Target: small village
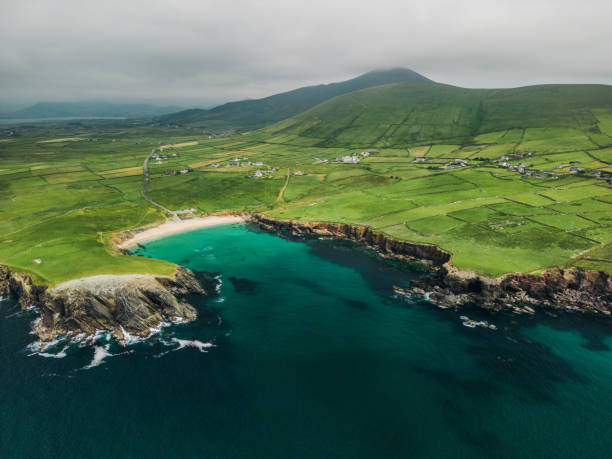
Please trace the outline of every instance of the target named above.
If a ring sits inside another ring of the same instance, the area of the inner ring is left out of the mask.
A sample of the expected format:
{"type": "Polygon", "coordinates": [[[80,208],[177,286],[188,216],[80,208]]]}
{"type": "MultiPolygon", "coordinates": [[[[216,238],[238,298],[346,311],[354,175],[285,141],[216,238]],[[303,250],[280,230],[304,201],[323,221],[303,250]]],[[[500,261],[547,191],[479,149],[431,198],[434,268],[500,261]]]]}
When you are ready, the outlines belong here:
{"type": "MultiPolygon", "coordinates": [[[[415,157],[411,162],[417,164],[430,164],[429,169],[451,170],[465,168],[475,163],[475,167],[483,167],[482,162],[494,162],[498,168],[515,172],[526,178],[544,179],[549,178],[558,178],[558,175],[587,173],[599,180],[612,184],[612,174],[605,171],[586,169],[580,166],[582,162],[575,160],[570,161],[566,164],[556,165],[550,170],[543,170],[535,168],[528,162],[528,158],[534,157],[535,153],[522,151],[501,156],[496,160],[478,157],[469,159],[457,158],[450,159],[442,165],[438,165],[441,158],[430,158],[423,156],[415,157]]],[[[214,169],[223,168],[233,168],[254,167],[259,168],[245,176],[252,179],[270,178],[279,171],[279,167],[267,167],[263,160],[252,161],[246,157],[234,157],[226,163],[217,161],[208,166],[214,169]]],[[[374,153],[370,151],[363,151],[359,152],[348,152],[332,160],[322,157],[314,157],[314,164],[328,164],[332,161],[336,164],[359,164],[374,153]]],[[[178,154],[174,152],[168,152],[163,146],[152,150],[151,159],[155,165],[163,165],[169,160],[178,158],[178,154]]],[[[173,176],[187,174],[195,170],[190,167],[183,167],[180,169],[163,171],[162,176],[173,176]]],[[[297,170],[291,174],[296,177],[306,175],[303,171],[297,170]]]]}
{"type": "MultiPolygon", "coordinates": [[[[533,157],[534,153],[530,152],[518,152],[511,155],[504,155],[498,158],[496,164],[498,168],[505,169],[516,172],[526,178],[535,178],[539,179],[552,178],[558,178],[558,175],[566,173],[573,174],[587,173],[599,180],[605,180],[608,184],[612,184],[612,174],[605,171],[595,169],[591,170],[580,167],[581,162],[576,160],[569,161],[567,164],[557,165],[552,167],[552,171],[548,171],[535,168],[529,163],[525,162],[526,158],[533,157]],[[511,163],[511,159],[517,159],[521,162],[511,163]]],[[[411,163],[420,164],[431,164],[430,169],[436,168],[444,170],[449,170],[467,167],[470,163],[469,159],[455,158],[439,166],[435,165],[437,158],[429,158],[420,156],[413,159],[411,163]]],[[[480,162],[484,161],[489,162],[491,159],[476,157],[473,161],[480,162]]],[[[474,167],[481,167],[481,165],[477,165],[474,167]]]]}

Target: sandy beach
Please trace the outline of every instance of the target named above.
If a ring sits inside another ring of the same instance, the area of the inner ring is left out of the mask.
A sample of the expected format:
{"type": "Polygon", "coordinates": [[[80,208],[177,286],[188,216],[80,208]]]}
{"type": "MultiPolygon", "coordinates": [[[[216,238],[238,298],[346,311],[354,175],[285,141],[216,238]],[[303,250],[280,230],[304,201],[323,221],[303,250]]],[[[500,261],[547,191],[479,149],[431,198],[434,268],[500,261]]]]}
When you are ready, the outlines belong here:
{"type": "Polygon", "coordinates": [[[135,234],[134,236],[118,245],[118,249],[125,249],[142,242],[181,232],[202,228],[226,224],[239,223],[246,221],[245,216],[229,215],[224,216],[209,216],[182,220],[165,222],[157,226],[135,234]]]}

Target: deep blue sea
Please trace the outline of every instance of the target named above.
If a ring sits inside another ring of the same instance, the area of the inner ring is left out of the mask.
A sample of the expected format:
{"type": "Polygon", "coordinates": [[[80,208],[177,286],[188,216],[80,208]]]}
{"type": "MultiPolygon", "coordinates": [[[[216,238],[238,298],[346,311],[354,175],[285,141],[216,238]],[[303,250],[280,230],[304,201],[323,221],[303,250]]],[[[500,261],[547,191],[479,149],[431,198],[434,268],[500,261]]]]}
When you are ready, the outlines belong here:
{"type": "Polygon", "coordinates": [[[194,301],[200,310],[213,307],[220,318],[168,326],[149,339],[123,347],[101,334],[93,347],[60,342],[40,353],[30,332],[36,311],[21,311],[11,298],[0,302],[0,458],[416,458],[609,458],[612,454],[612,323],[570,314],[556,318],[541,314],[531,317],[504,315],[488,316],[473,310],[443,310],[425,302],[395,297],[392,286],[408,284],[419,272],[384,260],[341,241],[285,239],[242,225],[227,225],[180,234],[151,242],[134,254],[171,260],[195,270],[213,272],[221,284],[216,295],[194,301]],[[460,315],[489,320],[498,330],[463,327],[460,315]]]}

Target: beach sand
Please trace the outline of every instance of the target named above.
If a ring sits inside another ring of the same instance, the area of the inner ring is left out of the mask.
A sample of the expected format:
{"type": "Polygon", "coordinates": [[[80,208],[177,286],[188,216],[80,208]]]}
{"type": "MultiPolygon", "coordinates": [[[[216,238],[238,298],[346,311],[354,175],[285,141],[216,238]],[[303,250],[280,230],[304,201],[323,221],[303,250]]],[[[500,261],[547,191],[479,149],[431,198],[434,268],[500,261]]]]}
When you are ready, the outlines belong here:
{"type": "Polygon", "coordinates": [[[118,245],[118,249],[125,249],[142,242],[181,232],[202,228],[226,224],[239,223],[246,221],[245,216],[231,215],[224,216],[210,216],[194,218],[182,220],[176,220],[168,221],[157,226],[135,234],[134,236],[118,245]]]}

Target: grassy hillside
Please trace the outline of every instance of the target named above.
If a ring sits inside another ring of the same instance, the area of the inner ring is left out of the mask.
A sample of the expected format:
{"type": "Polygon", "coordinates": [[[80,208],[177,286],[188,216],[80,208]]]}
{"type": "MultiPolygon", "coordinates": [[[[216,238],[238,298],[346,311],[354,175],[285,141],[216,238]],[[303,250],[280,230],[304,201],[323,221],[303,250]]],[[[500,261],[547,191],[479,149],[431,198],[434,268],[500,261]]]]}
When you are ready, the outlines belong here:
{"type": "Polygon", "coordinates": [[[98,116],[109,117],[133,117],[156,116],[178,110],[179,108],[175,106],[168,106],[164,107],[147,104],[127,103],[114,103],[99,101],[90,101],[88,102],[40,102],[26,108],[11,113],[1,114],[0,117],[5,118],[36,118],[59,117],[94,117],[98,116]]]}
{"type": "MultiPolygon", "coordinates": [[[[400,83],[366,89],[338,97],[317,106],[297,116],[265,129],[272,136],[285,136],[296,135],[305,139],[300,141],[311,145],[347,147],[365,145],[380,147],[404,146],[430,143],[467,144],[474,143],[476,136],[483,133],[530,128],[564,128],[579,131],[585,145],[591,144],[591,139],[596,142],[600,131],[597,117],[592,110],[612,108],[612,86],[594,85],[548,85],[511,89],[487,90],[467,89],[433,83],[400,83]]],[[[507,138],[504,142],[515,143],[521,139],[507,138]]]]}
{"type": "Polygon", "coordinates": [[[397,82],[428,82],[428,79],[408,69],[393,69],[381,71],[373,71],[347,81],[301,88],[261,99],[228,103],[209,110],[193,109],[167,115],[159,118],[160,122],[165,124],[194,125],[212,128],[252,128],[264,126],[293,116],[318,104],[337,96],[361,89],[397,82]]]}
{"type": "Polygon", "coordinates": [[[170,273],[174,265],[161,261],[121,255],[111,249],[107,238],[114,232],[162,220],[164,215],[141,198],[142,161],[154,149],[167,144],[168,158],[150,163],[149,196],[173,210],[194,208],[197,214],[225,210],[261,212],[280,218],[362,224],[399,239],[432,243],[452,252],[454,265],[494,276],[513,271],[536,272],[548,267],[575,265],[612,272],[612,117],[609,86],[543,86],[505,90],[471,90],[424,83],[387,85],[337,97],[287,121],[250,134],[211,140],[187,130],[86,123],[10,128],[0,139],[0,263],[35,274],[39,278],[51,283],[91,274],[141,272],[170,273]],[[353,164],[335,162],[337,157],[366,150],[372,153],[353,164]],[[263,172],[263,178],[248,178],[258,170],[263,172]]]}

